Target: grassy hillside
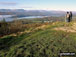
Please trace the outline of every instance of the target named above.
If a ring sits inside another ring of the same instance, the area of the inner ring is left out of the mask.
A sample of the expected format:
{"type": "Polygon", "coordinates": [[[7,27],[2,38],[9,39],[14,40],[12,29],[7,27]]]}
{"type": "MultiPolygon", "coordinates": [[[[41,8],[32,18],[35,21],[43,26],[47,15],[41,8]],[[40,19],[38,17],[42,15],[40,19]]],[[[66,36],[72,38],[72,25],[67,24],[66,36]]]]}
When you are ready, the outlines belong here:
{"type": "MultiPolygon", "coordinates": [[[[59,22],[53,22],[55,23],[50,23],[45,25],[41,25],[43,26],[33,28],[31,27],[32,28],[28,30],[31,32],[24,32],[23,34],[15,36],[9,36],[9,35],[2,38],[0,38],[0,57],[59,57],[60,52],[76,52],[76,44],[75,46],[76,42],[76,33],[74,32],[68,32],[60,30],[54,30],[54,28],[63,27],[68,26],[66,27],[71,27],[73,24],[73,22],[69,23],[59,22]]],[[[66,55],[65,57],[67,57],[66,55]]],[[[76,57],[75,55],[74,57],[76,57]]]]}

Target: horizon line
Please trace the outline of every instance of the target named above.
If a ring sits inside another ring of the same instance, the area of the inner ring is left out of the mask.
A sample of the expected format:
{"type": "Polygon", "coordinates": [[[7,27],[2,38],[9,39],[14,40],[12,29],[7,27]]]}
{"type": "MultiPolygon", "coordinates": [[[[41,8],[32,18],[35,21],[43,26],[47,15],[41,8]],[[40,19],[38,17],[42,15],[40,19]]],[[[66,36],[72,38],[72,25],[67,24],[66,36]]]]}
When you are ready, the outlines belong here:
{"type": "Polygon", "coordinates": [[[29,9],[17,8],[0,8],[1,9],[9,9],[14,10],[18,9],[29,10],[41,10],[52,11],[76,11],[76,10],[64,10],[52,9],[53,10],[49,9],[29,9]]]}

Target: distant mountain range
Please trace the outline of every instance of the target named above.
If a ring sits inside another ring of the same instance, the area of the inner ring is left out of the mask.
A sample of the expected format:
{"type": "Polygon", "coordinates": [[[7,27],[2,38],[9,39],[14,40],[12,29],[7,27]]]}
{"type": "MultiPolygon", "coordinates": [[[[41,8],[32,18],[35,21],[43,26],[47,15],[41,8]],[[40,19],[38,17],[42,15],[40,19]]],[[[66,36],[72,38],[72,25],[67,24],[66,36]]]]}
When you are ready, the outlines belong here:
{"type": "MultiPolygon", "coordinates": [[[[44,10],[30,10],[18,9],[0,9],[0,15],[16,15],[13,17],[17,17],[30,16],[63,16],[67,13],[64,11],[58,11],[50,10],[52,11],[44,10]]],[[[74,12],[72,13],[76,15],[76,12],[74,12]]]]}

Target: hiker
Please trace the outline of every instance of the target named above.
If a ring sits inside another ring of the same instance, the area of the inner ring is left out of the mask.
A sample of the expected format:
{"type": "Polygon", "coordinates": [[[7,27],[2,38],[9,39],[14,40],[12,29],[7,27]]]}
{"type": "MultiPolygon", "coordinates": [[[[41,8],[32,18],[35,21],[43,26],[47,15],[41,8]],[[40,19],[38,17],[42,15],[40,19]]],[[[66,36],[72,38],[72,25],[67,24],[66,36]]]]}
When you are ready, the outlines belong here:
{"type": "Polygon", "coordinates": [[[69,12],[67,12],[66,17],[65,23],[66,22],[70,22],[70,16],[69,12]]]}
{"type": "Polygon", "coordinates": [[[70,10],[70,21],[72,21],[72,12],[70,10]]]}
{"type": "Polygon", "coordinates": [[[1,24],[0,22],[0,26],[1,28],[1,24]]]}

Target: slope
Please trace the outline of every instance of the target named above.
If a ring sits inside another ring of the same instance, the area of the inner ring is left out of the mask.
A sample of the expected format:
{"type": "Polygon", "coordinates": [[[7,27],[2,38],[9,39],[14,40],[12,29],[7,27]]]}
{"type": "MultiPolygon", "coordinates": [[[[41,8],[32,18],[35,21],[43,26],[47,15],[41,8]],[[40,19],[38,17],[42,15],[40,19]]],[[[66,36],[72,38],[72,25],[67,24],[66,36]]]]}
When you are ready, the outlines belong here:
{"type": "MultiPolygon", "coordinates": [[[[45,26],[47,28],[42,27],[44,28],[40,28],[36,30],[35,29],[37,28],[33,29],[36,31],[30,33],[26,35],[26,33],[23,34],[24,37],[19,38],[21,39],[23,40],[17,41],[19,39],[18,37],[20,36],[17,36],[17,39],[12,42],[12,43],[15,42],[13,46],[12,44],[9,48],[8,50],[8,48],[4,50],[1,50],[0,52],[0,56],[3,57],[59,57],[60,52],[76,52],[76,44],[75,46],[76,42],[76,34],[75,36],[76,33],[71,32],[67,32],[59,30],[53,30],[54,28],[61,27],[65,26],[66,23],[62,22],[57,22],[48,24],[45,26]]],[[[66,25],[69,26],[71,26],[71,22],[70,25],[66,25]]],[[[11,42],[9,43],[11,44],[11,42]]]]}

